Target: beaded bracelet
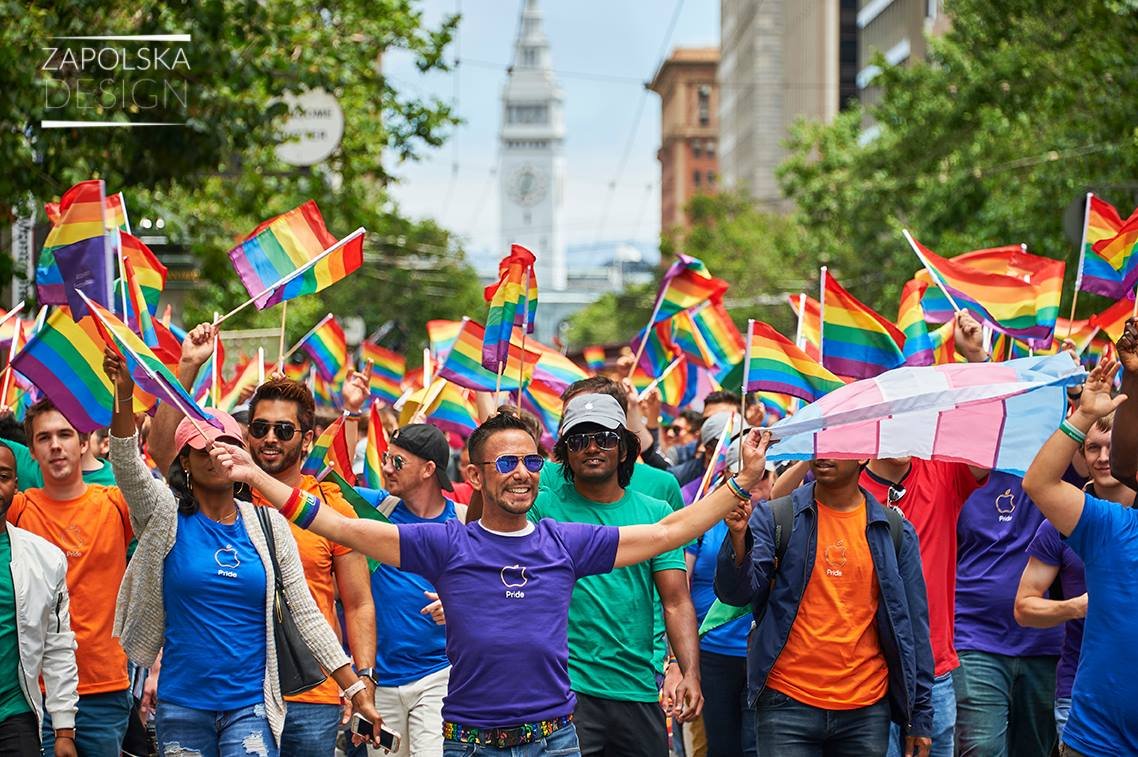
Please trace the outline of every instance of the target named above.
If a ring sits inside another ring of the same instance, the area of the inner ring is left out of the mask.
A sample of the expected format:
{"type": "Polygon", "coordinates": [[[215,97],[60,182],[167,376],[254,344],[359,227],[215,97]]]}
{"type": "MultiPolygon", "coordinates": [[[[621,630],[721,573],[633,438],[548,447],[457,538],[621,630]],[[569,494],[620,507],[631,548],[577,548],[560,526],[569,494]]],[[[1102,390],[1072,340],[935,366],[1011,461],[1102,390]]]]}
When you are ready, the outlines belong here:
{"type": "Polygon", "coordinates": [[[294,488],[288,500],[279,509],[281,515],[301,528],[308,528],[315,518],[320,506],[320,500],[314,495],[303,491],[298,488],[294,488]]]}
{"type": "Polygon", "coordinates": [[[1059,430],[1061,431],[1071,439],[1081,446],[1086,441],[1086,434],[1070,423],[1068,419],[1063,419],[1060,425],[1059,430]]]}
{"type": "Polygon", "coordinates": [[[734,477],[732,477],[727,479],[727,486],[730,492],[738,499],[742,502],[751,502],[751,496],[750,492],[744,489],[739,485],[734,477]]]}

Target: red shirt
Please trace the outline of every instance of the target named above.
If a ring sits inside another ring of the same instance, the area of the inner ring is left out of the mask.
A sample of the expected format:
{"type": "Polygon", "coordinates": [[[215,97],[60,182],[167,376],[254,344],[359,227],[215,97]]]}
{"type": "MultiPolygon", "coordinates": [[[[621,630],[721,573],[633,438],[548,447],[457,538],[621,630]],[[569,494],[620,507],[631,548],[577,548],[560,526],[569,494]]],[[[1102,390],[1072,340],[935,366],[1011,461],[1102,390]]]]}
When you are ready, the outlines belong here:
{"type": "MultiPolygon", "coordinates": [[[[957,521],[966,499],[980,484],[966,464],[941,462],[912,458],[910,471],[900,483],[906,494],[895,504],[912,524],[919,538],[921,559],[927,594],[931,643],[935,664],[935,675],[940,676],[958,667],[959,662],[954,645],[954,628],[957,540],[957,521]]],[[[874,478],[867,469],[861,473],[860,484],[882,504],[887,504],[889,486],[874,478]]]]}

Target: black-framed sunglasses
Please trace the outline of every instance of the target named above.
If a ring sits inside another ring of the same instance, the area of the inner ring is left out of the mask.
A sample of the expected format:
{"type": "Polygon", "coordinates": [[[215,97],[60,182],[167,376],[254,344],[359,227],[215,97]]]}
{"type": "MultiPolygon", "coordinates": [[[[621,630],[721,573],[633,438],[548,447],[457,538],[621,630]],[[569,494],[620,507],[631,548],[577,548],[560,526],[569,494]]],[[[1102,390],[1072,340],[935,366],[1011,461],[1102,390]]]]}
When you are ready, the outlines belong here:
{"type": "Polygon", "coordinates": [[[498,473],[504,475],[511,473],[517,468],[519,462],[523,463],[527,471],[534,473],[540,472],[546,462],[539,454],[511,455],[499,455],[495,460],[478,462],[477,465],[484,465],[493,464],[498,473]]]}
{"type": "Polygon", "coordinates": [[[249,432],[252,437],[259,439],[266,437],[271,429],[279,441],[290,441],[298,431],[297,425],[286,421],[271,422],[263,420],[254,420],[249,425],[249,432]]]}
{"type": "Polygon", "coordinates": [[[403,469],[407,462],[406,458],[398,454],[392,454],[385,451],[382,456],[382,464],[386,465],[390,462],[392,466],[396,471],[400,471],[403,469]]]}
{"type": "Polygon", "coordinates": [[[620,437],[616,432],[606,430],[594,432],[570,434],[565,439],[566,447],[573,452],[580,452],[588,448],[590,442],[594,442],[600,450],[611,450],[617,448],[620,442],[620,437]]]}

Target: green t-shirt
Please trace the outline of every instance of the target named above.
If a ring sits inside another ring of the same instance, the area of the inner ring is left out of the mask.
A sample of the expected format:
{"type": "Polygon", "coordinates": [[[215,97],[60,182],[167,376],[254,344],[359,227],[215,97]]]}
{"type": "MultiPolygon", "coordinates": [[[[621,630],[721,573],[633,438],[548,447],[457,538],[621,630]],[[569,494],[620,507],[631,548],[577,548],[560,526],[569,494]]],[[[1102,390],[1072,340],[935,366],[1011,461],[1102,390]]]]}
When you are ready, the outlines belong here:
{"type": "Polygon", "coordinates": [[[10,538],[5,528],[0,524],[0,723],[15,715],[32,711],[22,691],[20,680],[18,636],[16,625],[14,586],[10,567],[12,558],[10,538]]]}
{"type": "Polygon", "coordinates": [[[666,470],[654,467],[639,461],[634,468],[629,488],[665,502],[670,505],[673,511],[682,509],[685,505],[681,489],[675,476],[666,470]]]}
{"type": "MultiPolygon", "coordinates": [[[[45,485],[41,468],[25,445],[9,440],[2,441],[11,448],[16,459],[17,475],[18,479],[17,484],[20,491],[32,488],[41,488],[45,485]]],[[[88,484],[94,484],[108,486],[115,486],[116,482],[113,473],[112,467],[108,461],[103,460],[100,468],[83,472],[83,480],[88,484]]]]}
{"type": "MultiPolygon", "coordinates": [[[[645,562],[581,579],[576,582],[570,605],[568,633],[569,667],[572,690],[586,694],[620,701],[653,702],[658,700],[656,673],[658,668],[656,615],[660,612],[652,573],[669,569],[686,570],[682,550],[674,549],[645,562]]],[[[596,503],[582,498],[573,486],[565,482],[556,466],[550,466],[555,475],[546,480],[528,516],[533,521],[548,517],[558,521],[617,526],[655,523],[673,512],[669,504],[629,488],[621,499],[613,503],[596,503]]]]}

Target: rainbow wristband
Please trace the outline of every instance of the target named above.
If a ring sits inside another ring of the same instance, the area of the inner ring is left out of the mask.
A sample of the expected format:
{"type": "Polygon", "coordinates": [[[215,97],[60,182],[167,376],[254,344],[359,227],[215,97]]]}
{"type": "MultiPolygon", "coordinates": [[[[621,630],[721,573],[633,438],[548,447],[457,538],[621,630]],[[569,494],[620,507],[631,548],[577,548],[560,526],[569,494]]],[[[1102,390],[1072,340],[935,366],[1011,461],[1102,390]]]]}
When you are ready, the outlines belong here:
{"type": "Polygon", "coordinates": [[[1086,441],[1086,434],[1070,423],[1068,419],[1064,418],[1061,423],[1059,429],[1062,432],[1078,444],[1081,445],[1086,441]]]}
{"type": "Polygon", "coordinates": [[[313,494],[294,488],[290,497],[279,509],[281,515],[301,528],[308,528],[315,518],[320,506],[320,500],[313,494]]]}
{"type": "Polygon", "coordinates": [[[742,488],[733,477],[727,479],[727,484],[728,488],[734,496],[742,502],[751,502],[751,496],[750,492],[742,488]]]}

